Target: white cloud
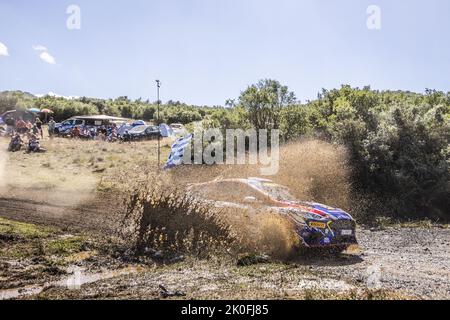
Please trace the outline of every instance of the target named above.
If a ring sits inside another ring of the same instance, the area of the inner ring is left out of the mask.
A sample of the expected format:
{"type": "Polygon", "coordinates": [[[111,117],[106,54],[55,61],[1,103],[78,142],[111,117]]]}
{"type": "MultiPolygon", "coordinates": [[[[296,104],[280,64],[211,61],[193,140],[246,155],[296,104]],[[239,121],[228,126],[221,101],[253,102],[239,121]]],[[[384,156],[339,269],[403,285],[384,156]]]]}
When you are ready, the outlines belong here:
{"type": "Polygon", "coordinates": [[[5,44],[4,44],[0,42],[0,56],[9,56],[8,49],[5,44]]]}
{"type": "Polygon", "coordinates": [[[47,47],[46,47],[42,45],[35,45],[34,47],[33,45],[33,50],[40,52],[39,57],[45,62],[49,64],[56,64],[56,60],[55,59],[48,51],[47,47]]]}
{"type": "Polygon", "coordinates": [[[55,58],[46,51],[43,52],[39,55],[41,59],[42,60],[47,63],[50,64],[56,64],[55,58]]]}
{"type": "Polygon", "coordinates": [[[38,51],[48,51],[48,50],[45,46],[39,45],[35,45],[34,47],[33,45],[33,50],[38,51]]]}

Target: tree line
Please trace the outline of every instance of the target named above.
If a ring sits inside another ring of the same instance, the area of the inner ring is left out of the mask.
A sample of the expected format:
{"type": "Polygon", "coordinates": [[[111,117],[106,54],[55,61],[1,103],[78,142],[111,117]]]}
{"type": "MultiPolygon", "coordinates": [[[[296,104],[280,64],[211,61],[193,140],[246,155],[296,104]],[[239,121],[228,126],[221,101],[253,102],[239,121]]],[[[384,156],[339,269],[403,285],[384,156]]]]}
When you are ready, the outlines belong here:
{"type": "MultiPolygon", "coordinates": [[[[36,108],[41,110],[45,108],[52,110],[55,121],[59,122],[74,116],[87,115],[96,115],[100,114],[112,116],[158,122],[156,114],[157,110],[157,102],[142,101],[142,99],[132,100],[127,97],[119,97],[115,99],[102,99],[82,97],[77,99],[68,99],[60,97],[46,96],[38,98],[26,93],[18,91],[0,93],[0,115],[9,110],[26,110],[32,108],[36,108]]],[[[202,120],[209,111],[214,108],[203,106],[192,106],[176,101],[169,101],[161,106],[160,113],[159,122],[188,124],[189,123],[202,120]]]]}
{"type": "Polygon", "coordinates": [[[301,104],[295,99],[295,94],[275,80],[262,80],[243,91],[237,100],[229,100],[231,108],[214,112],[212,119],[215,126],[227,127],[252,127],[258,129],[279,129],[282,140],[286,142],[305,137],[312,137],[347,146],[355,196],[359,195],[368,196],[376,200],[365,208],[368,213],[389,215],[404,218],[430,218],[442,221],[450,221],[450,93],[427,89],[424,94],[400,91],[372,91],[370,87],[354,88],[344,84],[340,89],[322,90],[316,100],[301,104]]]}

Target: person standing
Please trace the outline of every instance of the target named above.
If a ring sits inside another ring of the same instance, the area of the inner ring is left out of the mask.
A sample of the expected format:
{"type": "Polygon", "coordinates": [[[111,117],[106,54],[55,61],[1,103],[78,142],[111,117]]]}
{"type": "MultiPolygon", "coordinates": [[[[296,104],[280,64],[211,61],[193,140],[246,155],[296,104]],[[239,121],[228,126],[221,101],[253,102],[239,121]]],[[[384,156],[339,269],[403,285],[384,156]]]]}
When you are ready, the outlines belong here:
{"type": "Polygon", "coordinates": [[[7,124],[6,134],[11,137],[14,136],[16,124],[15,118],[13,117],[9,117],[5,120],[6,126],[7,124]]]}
{"type": "Polygon", "coordinates": [[[48,123],[48,129],[49,137],[52,138],[54,134],[54,131],[56,127],[56,123],[53,118],[54,117],[51,117],[48,123]]]}
{"type": "Polygon", "coordinates": [[[19,118],[16,122],[16,131],[20,134],[22,135],[27,133],[28,131],[27,125],[25,121],[21,118],[19,118]]]}
{"type": "Polygon", "coordinates": [[[37,117],[35,123],[36,126],[39,131],[41,138],[42,140],[43,138],[42,122],[39,117],[37,117]]]}

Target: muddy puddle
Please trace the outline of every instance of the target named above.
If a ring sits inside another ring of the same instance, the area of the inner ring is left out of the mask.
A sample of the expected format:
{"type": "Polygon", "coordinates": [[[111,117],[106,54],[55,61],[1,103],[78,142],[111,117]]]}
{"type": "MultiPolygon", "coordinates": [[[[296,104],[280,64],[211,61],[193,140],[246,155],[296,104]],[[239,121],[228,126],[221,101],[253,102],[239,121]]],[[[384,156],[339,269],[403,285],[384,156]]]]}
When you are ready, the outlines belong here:
{"type": "Polygon", "coordinates": [[[78,290],[84,285],[94,283],[102,280],[106,280],[121,276],[135,274],[139,273],[143,271],[142,267],[131,266],[116,270],[106,270],[96,273],[90,273],[86,272],[86,269],[75,266],[72,266],[67,269],[69,276],[53,282],[49,282],[43,285],[35,286],[27,286],[19,288],[0,290],[0,300],[7,300],[25,298],[28,296],[37,295],[50,288],[57,287],[64,287],[70,290],[78,290]]]}

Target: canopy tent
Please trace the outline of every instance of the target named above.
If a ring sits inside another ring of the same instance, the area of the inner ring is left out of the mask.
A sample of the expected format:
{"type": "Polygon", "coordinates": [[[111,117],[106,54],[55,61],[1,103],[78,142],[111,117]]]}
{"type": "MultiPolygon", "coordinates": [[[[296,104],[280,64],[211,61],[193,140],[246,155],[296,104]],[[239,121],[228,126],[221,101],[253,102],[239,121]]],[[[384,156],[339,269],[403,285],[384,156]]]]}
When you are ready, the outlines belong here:
{"type": "Polygon", "coordinates": [[[35,119],[35,115],[33,112],[20,110],[10,110],[0,115],[4,124],[9,119],[17,120],[20,118],[21,118],[26,121],[32,121],[35,119]]]}
{"type": "Polygon", "coordinates": [[[44,108],[45,109],[43,109],[39,112],[45,114],[45,122],[48,122],[48,116],[49,114],[53,114],[54,112],[52,110],[44,108]]]}
{"type": "Polygon", "coordinates": [[[161,124],[159,127],[161,134],[162,137],[171,137],[175,136],[172,128],[166,124],[161,124]]]}

